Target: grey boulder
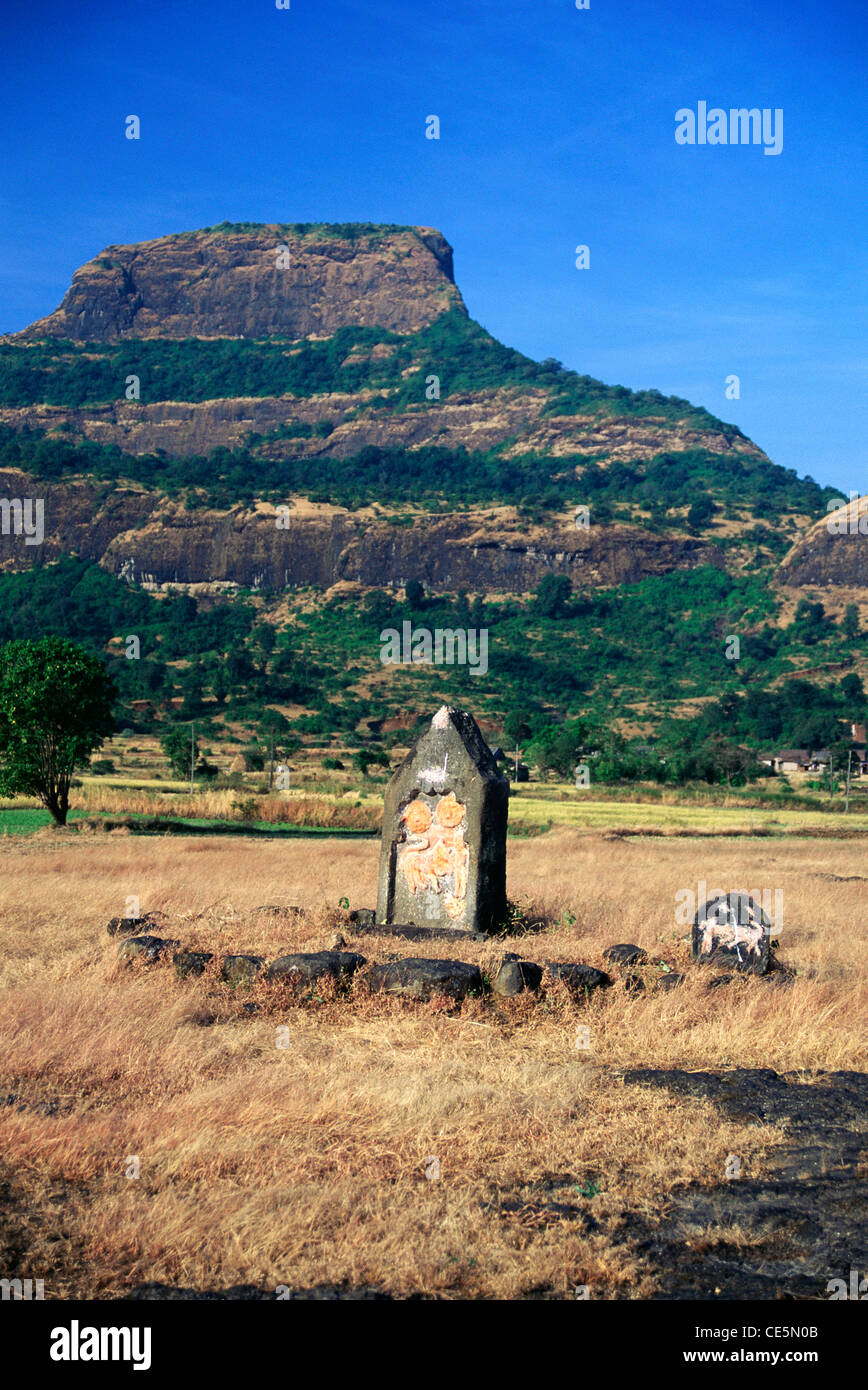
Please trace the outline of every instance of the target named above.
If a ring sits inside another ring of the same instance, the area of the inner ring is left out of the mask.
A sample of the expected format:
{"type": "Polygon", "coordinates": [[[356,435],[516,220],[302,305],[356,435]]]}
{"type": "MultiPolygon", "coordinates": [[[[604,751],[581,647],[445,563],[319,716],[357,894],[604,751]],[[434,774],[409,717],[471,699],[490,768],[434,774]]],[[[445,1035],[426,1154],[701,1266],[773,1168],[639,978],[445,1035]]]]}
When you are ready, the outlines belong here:
{"type": "Polygon", "coordinates": [[[181,944],[177,941],[169,940],[151,935],[142,935],[126,939],[118,948],[118,957],[121,962],[128,964],[137,959],[153,962],[157,960],[164,951],[176,948],[181,944]]]}
{"type": "Polygon", "coordinates": [[[414,1000],[427,1000],[433,995],[442,993],[456,1000],[462,999],[469,993],[482,991],[482,979],[478,966],[455,960],[409,958],[373,967],[368,978],[372,989],[414,1000]]]}
{"type": "Polygon", "coordinates": [[[647,953],[640,947],[631,943],[620,943],[608,947],[603,953],[604,959],[614,965],[631,966],[644,963],[647,959],[647,953]]]}
{"type": "Polygon", "coordinates": [[[513,997],[527,990],[539,990],[542,978],[542,967],[532,962],[514,958],[505,958],[492,983],[492,988],[495,993],[503,997],[513,997]]]}
{"type": "Polygon", "coordinates": [[[275,959],[267,970],[267,981],[288,983],[294,979],[304,983],[311,983],[323,977],[331,977],[339,981],[346,980],[354,974],[356,970],[367,962],[361,954],[337,950],[330,950],[313,953],[286,954],[275,959]]]}
{"type": "Polygon", "coordinates": [[[176,952],[172,958],[176,973],[181,978],[192,976],[199,976],[203,974],[206,967],[213,958],[211,953],[186,950],[176,952]]]}
{"type": "Polygon", "coordinates": [[[588,993],[597,988],[611,985],[612,981],[609,975],[599,969],[581,963],[549,962],[545,968],[556,979],[562,980],[573,993],[588,993]]]}
{"type": "Polygon", "coordinates": [[[252,984],[265,965],[264,959],[258,956],[246,954],[226,955],[223,961],[221,969],[222,980],[233,986],[252,984]]]}

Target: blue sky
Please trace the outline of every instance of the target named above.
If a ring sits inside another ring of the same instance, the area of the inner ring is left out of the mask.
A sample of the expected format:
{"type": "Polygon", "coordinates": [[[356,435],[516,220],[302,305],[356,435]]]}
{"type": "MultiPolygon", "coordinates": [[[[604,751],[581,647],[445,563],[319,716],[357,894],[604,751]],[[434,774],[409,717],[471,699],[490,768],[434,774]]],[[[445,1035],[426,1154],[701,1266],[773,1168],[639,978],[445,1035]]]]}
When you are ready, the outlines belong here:
{"type": "Polygon", "coordinates": [[[436,225],[455,247],[455,274],[471,314],[501,340],[537,358],[552,356],[605,381],[683,395],[744,429],[777,462],[843,488],[868,492],[866,278],[868,9],[861,0],[708,2],[592,0],[587,11],[568,0],[296,0],[283,12],[270,0],[162,0],[126,5],[95,0],[79,6],[49,1],[5,11],[0,122],[0,331],[14,331],[57,306],[76,267],[105,247],[223,221],[378,221],[436,225]],[[777,157],[756,146],[678,146],[674,112],[702,100],[713,106],[782,108],[784,141],[777,157]],[[141,141],[124,139],[124,119],[133,112],[142,119],[141,141]],[[441,140],[425,140],[425,117],[440,116],[441,140]],[[576,270],[574,249],[589,244],[590,270],[576,270]],[[725,399],[725,378],[739,375],[741,399],[725,399]]]}

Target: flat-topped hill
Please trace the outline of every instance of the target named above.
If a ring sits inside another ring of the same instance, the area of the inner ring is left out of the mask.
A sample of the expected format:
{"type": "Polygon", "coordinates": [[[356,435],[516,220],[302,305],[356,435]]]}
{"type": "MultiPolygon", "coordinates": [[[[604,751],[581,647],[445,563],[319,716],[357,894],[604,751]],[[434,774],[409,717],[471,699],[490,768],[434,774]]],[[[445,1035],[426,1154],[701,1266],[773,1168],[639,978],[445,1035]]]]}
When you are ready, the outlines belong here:
{"type": "Polygon", "coordinates": [[[346,326],[378,326],[401,333],[417,331],[450,309],[465,310],[452,274],[452,249],[438,231],[425,227],[374,226],[370,224],[228,224],[128,245],[112,245],[74,272],[70,288],[57,310],[14,336],[25,341],[49,337],[108,343],[129,338],[250,337],[281,334],[292,338],[329,335],[346,326]]]}

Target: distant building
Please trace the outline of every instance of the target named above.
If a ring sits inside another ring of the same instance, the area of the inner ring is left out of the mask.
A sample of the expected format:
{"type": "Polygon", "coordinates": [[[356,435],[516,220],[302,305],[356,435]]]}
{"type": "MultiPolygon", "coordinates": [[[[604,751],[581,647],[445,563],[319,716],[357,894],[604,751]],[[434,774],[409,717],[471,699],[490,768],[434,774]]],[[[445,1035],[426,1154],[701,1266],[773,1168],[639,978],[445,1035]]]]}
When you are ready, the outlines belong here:
{"type": "Polygon", "coordinates": [[[820,749],[811,754],[808,765],[808,770],[816,772],[825,772],[829,766],[831,759],[831,753],[826,749],[820,749]]]}
{"type": "MultiPolygon", "coordinates": [[[[824,773],[829,769],[832,759],[830,750],[821,748],[816,750],[800,749],[788,749],[759,753],[758,760],[761,764],[770,767],[775,773],[806,772],[824,773]]],[[[851,776],[868,775],[868,748],[857,748],[852,751],[851,776]]],[[[838,771],[846,771],[846,763],[838,771]]]]}
{"type": "Polygon", "coordinates": [[[810,759],[810,751],[805,749],[784,749],[768,755],[764,755],[762,760],[767,762],[775,772],[784,772],[807,771],[810,759]]]}

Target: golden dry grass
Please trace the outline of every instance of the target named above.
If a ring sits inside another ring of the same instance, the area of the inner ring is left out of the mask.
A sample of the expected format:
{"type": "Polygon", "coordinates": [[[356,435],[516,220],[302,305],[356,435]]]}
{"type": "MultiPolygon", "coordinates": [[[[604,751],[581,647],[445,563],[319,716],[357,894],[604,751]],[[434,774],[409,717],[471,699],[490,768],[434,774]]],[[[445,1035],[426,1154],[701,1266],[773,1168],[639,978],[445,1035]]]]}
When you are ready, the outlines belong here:
{"type": "Polygon", "coordinates": [[[46,1296],[113,1296],[146,1279],[213,1289],[243,1282],[300,1288],[322,1282],[377,1285],[396,1295],[503,1298],[588,1284],[594,1297],[648,1297],[659,1285],[659,1272],[623,1232],[628,1213],[656,1220],[678,1182],[719,1183],[730,1152],[756,1174],[784,1132],[723,1118],[713,1104],[623,1084],[623,1067],[857,1069],[864,1066],[865,970],[864,881],[833,881],[862,873],[859,845],[825,841],[613,841],[561,831],[510,848],[509,892],[555,923],[544,933],[488,944],[419,943],[343,930],[349,947],[376,961],[391,954],[457,956],[492,969],[505,948],[538,960],[579,960],[602,966],[602,950],[614,941],[634,941],[676,969],[685,966],[684,928],[674,923],[674,893],[704,877],[715,888],[784,888],[780,956],[800,972],[789,990],[753,981],[709,993],[699,970],[677,992],[628,995],[619,985],[578,1006],[558,987],[543,1000],[472,1000],[456,1011],[368,996],[362,982],[347,1000],[321,988],[314,999],[282,999],[262,988],[233,993],[212,976],[180,982],[169,968],[122,969],[104,925],[134,894],[185,945],[266,954],[326,947],[342,895],[358,906],[374,905],[378,845],[366,841],[223,842],[114,836],[7,841],[0,848],[0,1088],[29,1103],[0,1110],[1,1171],[17,1214],[0,1244],[0,1266],[26,1245],[25,1273],[46,1278],[46,1296]],[[570,1194],[597,1223],[551,1217],[539,1200],[544,1189],[570,1194]],[[313,912],[300,923],[253,909],[266,903],[303,903],[313,912]],[[590,1028],[590,1049],[576,1049],[577,1025],[590,1028]],[[141,1161],[138,1180],[124,1176],[130,1155],[141,1161]],[[426,1180],[426,1162],[439,1158],[441,1178],[426,1180]],[[39,1101],[59,1101],[60,1114],[39,1113],[39,1101]]]}
{"type": "Polygon", "coordinates": [[[141,814],[175,819],[182,818],[231,820],[241,818],[275,824],[288,824],[321,827],[346,827],[375,830],[379,828],[382,818],[382,801],[357,806],[354,799],[304,795],[296,793],[257,795],[246,789],[197,790],[193,795],[105,786],[92,782],[79,792],[74,804],[85,811],[125,815],[141,814]]]}

